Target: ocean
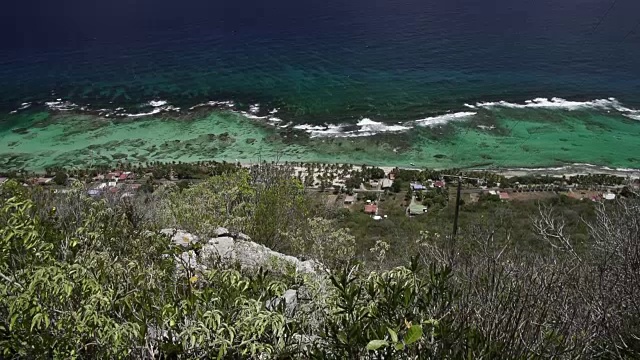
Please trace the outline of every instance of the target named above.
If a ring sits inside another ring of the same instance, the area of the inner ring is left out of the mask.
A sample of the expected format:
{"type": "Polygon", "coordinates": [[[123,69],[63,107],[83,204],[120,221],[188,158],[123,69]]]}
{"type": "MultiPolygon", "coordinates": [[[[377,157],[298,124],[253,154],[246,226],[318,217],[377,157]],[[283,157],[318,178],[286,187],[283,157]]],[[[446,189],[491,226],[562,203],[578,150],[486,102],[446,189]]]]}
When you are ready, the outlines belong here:
{"type": "Polygon", "coordinates": [[[56,166],[81,167],[97,163],[218,160],[252,162],[261,160],[341,162],[398,166],[499,168],[512,167],[544,167],[581,163],[621,168],[640,168],[640,2],[629,0],[506,1],[448,0],[351,0],[265,1],[237,0],[232,2],[151,0],[96,2],[67,0],[62,3],[28,0],[4,5],[0,23],[0,170],[56,166]]]}

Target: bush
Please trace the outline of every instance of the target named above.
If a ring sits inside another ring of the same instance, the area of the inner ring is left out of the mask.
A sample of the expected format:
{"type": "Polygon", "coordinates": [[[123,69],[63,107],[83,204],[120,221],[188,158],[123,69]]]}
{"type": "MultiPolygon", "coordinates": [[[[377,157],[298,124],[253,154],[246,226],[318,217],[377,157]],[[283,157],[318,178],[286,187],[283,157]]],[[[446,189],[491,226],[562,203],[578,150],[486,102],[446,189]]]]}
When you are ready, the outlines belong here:
{"type": "Polygon", "coordinates": [[[66,185],[67,180],[68,178],[68,174],[67,176],[66,172],[61,171],[57,171],[53,179],[54,183],[58,185],[66,185]]]}

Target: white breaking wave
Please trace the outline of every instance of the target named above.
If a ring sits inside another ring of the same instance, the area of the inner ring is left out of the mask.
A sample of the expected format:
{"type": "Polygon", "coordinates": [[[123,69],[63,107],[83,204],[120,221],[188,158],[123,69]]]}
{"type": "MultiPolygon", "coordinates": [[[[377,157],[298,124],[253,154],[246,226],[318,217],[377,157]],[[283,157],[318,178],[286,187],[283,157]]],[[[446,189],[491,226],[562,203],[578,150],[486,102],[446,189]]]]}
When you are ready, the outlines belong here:
{"type": "Polygon", "coordinates": [[[367,133],[371,132],[375,133],[388,132],[397,132],[409,130],[411,127],[406,126],[402,125],[389,125],[374,121],[368,118],[364,118],[355,125],[361,128],[356,132],[365,132],[367,133]]]}
{"type": "Polygon", "coordinates": [[[426,118],[414,121],[417,125],[422,126],[433,126],[442,125],[452,121],[464,120],[468,118],[477,114],[476,112],[459,112],[455,113],[426,118]]]}
{"type": "Polygon", "coordinates": [[[208,102],[195,105],[189,108],[189,110],[193,110],[200,107],[206,107],[204,106],[215,107],[222,107],[233,108],[236,104],[232,101],[208,101],[208,102]]]}
{"type": "MultiPolygon", "coordinates": [[[[164,100],[153,100],[144,105],[153,106],[153,110],[148,112],[138,113],[129,113],[117,114],[118,115],[123,115],[127,117],[139,117],[148,116],[156,114],[163,112],[173,111],[180,112],[181,108],[170,105],[166,105],[169,103],[164,100]]],[[[111,116],[114,113],[110,113],[105,116],[111,116]]],[[[118,109],[125,110],[122,108],[116,109],[116,114],[118,111],[118,109]]]]}
{"type": "Polygon", "coordinates": [[[443,125],[449,122],[465,120],[477,113],[473,112],[460,112],[421,119],[394,124],[387,124],[367,118],[363,118],[355,125],[342,124],[338,125],[327,124],[323,125],[310,125],[306,124],[293,126],[293,128],[307,132],[312,138],[317,137],[361,137],[370,136],[383,133],[395,133],[404,132],[410,130],[416,126],[427,126],[429,127],[443,125]],[[355,127],[355,130],[349,130],[355,127]]]}
{"type": "Polygon", "coordinates": [[[139,117],[153,115],[162,112],[162,109],[160,108],[156,108],[151,111],[146,113],[128,114],[125,115],[128,117],[139,117]]]}
{"type": "Polygon", "coordinates": [[[10,112],[10,114],[15,114],[22,110],[24,110],[30,107],[31,105],[31,103],[27,102],[23,103],[22,103],[19,108],[10,112]]]}
{"type": "Polygon", "coordinates": [[[364,118],[354,125],[343,124],[337,125],[330,124],[320,125],[310,125],[306,124],[293,126],[293,128],[307,132],[312,138],[319,137],[359,137],[370,136],[382,133],[393,133],[406,131],[412,128],[410,125],[406,124],[400,125],[401,124],[391,125],[374,121],[368,118],[364,118]],[[353,130],[347,130],[351,128],[356,128],[353,130]]]}
{"type": "Polygon", "coordinates": [[[527,100],[523,103],[513,103],[505,101],[489,102],[481,102],[474,104],[476,105],[465,104],[466,107],[474,109],[479,108],[490,108],[499,107],[520,109],[531,108],[556,109],[576,110],[581,109],[590,108],[594,109],[615,110],[622,112],[634,112],[638,111],[623,106],[616,98],[598,99],[587,101],[570,101],[562,98],[554,97],[552,98],[536,98],[532,100],[527,100]]]}
{"type": "Polygon", "coordinates": [[[523,103],[513,103],[504,101],[492,102],[479,102],[474,105],[468,104],[463,104],[467,107],[473,109],[483,108],[488,109],[499,107],[517,109],[537,108],[540,109],[558,109],[571,111],[575,110],[588,109],[606,110],[609,111],[614,110],[626,117],[636,120],[640,120],[640,110],[629,108],[623,105],[615,98],[599,99],[588,101],[571,101],[556,97],[552,98],[537,98],[532,100],[528,100],[523,103]]]}
{"type": "Polygon", "coordinates": [[[68,101],[64,101],[60,99],[55,100],[57,101],[45,102],[45,104],[49,109],[59,111],[70,111],[75,109],[78,108],[78,105],[68,101]]]}
{"type": "Polygon", "coordinates": [[[292,128],[299,130],[302,130],[310,134],[310,137],[335,136],[342,134],[342,125],[310,125],[304,124],[302,125],[297,125],[292,128]]]}
{"type": "Polygon", "coordinates": [[[168,102],[164,100],[151,100],[153,101],[149,101],[148,105],[149,105],[153,107],[160,107],[166,105],[168,102]]]}

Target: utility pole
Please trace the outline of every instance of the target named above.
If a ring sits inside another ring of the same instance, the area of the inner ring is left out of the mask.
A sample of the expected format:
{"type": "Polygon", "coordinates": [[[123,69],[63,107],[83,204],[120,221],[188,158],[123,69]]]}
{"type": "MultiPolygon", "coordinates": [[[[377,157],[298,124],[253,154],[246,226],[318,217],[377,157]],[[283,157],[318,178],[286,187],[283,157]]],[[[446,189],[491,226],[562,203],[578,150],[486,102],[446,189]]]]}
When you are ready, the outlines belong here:
{"type": "Polygon", "coordinates": [[[456,198],[455,211],[454,221],[452,235],[452,239],[454,242],[457,235],[458,229],[459,212],[461,192],[461,182],[463,178],[466,179],[476,180],[478,181],[482,179],[477,178],[467,177],[460,175],[441,175],[444,177],[453,177],[458,179],[456,198]]]}
{"type": "Polygon", "coordinates": [[[456,202],[455,213],[453,229],[452,236],[452,240],[454,240],[454,242],[457,235],[458,227],[459,210],[461,190],[461,177],[458,177],[457,191],[456,198],[456,202]]]}

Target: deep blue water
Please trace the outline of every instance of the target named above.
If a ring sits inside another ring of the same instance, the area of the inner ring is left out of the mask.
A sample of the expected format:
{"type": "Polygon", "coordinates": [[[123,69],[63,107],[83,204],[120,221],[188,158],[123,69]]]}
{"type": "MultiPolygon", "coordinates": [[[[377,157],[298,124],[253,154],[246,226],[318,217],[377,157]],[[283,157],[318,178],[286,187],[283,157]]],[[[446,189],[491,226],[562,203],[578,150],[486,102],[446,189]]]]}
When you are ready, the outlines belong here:
{"type": "Polygon", "coordinates": [[[0,23],[0,108],[12,110],[25,101],[40,101],[61,98],[98,107],[136,104],[156,98],[187,105],[207,100],[233,100],[276,104],[290,117],[319,118],[324,121],[375,114],[380,118],[404,117],[460,109],[464,103],[501,100],[515,101],[554,96],[580,100],[614,97],[629,105],[640,105],[640,0],[612,0],[296,0],[173,1],[165,0],[118,0],[106,1],[66,0],[61,2],[28,0],[3,4],[0,23]]]}

